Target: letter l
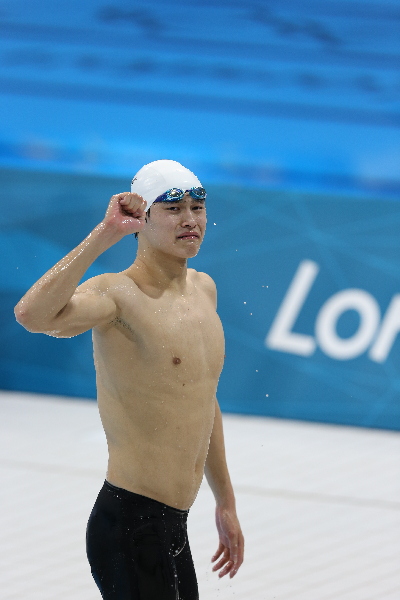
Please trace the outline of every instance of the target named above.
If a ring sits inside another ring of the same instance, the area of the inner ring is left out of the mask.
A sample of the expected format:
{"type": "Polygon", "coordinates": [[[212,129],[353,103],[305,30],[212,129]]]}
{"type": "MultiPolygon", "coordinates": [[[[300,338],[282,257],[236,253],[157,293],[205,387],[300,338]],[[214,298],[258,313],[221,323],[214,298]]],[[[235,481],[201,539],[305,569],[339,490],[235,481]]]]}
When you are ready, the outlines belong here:
{"type": "Polygon", "coordinates": [[[313,261],[309,260],[304,260],[300,264],[274,320],[265,341],[266,346],[272,349],[278,350],[303,356],[309,356],[313,354],[316,347],[316,343],[313,337],[304,334],[296,333],[291,331],[303,306],[311,288],[319,271],[319,265],[313,261]]]}

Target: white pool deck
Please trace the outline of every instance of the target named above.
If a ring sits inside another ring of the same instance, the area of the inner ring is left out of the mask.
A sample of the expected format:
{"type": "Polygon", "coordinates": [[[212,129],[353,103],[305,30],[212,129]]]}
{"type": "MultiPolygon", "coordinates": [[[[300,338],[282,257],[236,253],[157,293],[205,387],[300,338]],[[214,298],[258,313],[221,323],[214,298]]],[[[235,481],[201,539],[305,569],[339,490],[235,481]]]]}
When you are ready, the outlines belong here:
{"type": "MultiPolygon", "coordinates": [[[[220,578],[211,569],[211,557],[219,545],[214,521],[214,499],[205,479],[189,515],[188,530],[199,584],[200,600],[400,600],[400,434],[396,432],[223,414],[228,463],[236,495],[238,513],[245,538],[245,561],[235,578],[220,578]]],[[[0,391],[1,544],[0,595],[1,600],[100,600],[100,595],[92,579],[85,551],[85,527],[92,507],[105,478],[107,446],[95,402],[0,391]]]]}

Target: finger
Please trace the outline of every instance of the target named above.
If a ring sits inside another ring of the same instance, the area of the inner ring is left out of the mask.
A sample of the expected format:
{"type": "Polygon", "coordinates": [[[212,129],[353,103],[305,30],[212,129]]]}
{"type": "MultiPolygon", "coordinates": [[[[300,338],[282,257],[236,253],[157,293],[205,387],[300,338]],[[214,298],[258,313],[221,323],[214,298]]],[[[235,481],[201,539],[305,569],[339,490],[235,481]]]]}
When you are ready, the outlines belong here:
{"type": "Polygon", "coordinates": [[[137,201],[133,202],[132,206],[130,205],[130,210],[134,216],[139,215],[141,216],[144,215],[145,211],[146,202],[143,200],[135,200],[137,201]]]}
{"type": "Polygon", "coordinates": [[[240,548],[238,543],[231,546],[231,557],[235,565],[237,564],[240,559],[240,548]]]}
{"type": "Polygon", "coordinates": [[[122,192],[124,193],[115,194],[112,198],[114,199],[121,204],[125,206],[126,205],[130,202],[132,195],[130,192],[122,192]]]}
{"type": "Polygon", "coordinates": [[[130,193],[129,195],[129,199],[131,203],[136,203],[134,202],[143,203],[144,201],[143,197],[138,194],[134,193],[130,193]]]}
{"type": "Polygon", "coordinates": [[[144,205],[144,201],[141,201],[139,204],[136,202],[131,205],[131,201],[129,204],[120,204],[123,213],[131,217],[139,218],[144,216],[145,212],[144,205]]]}
{"type": "Polygon", "coordinates": [[[237,563],[233,563],[232,570],[231,568],[230,574],[230,578],[234,577],[239,569],[243,561],[238,561],[237,563]]]}
{"type": "Polygon", "coordinates": [[[223,577],[227,574],[229,573],[233,566],[233,562],[231,561],[229,561],[224,568],[219,574],[219,578],[223,577]]]}
{"type": "Polygon", "coordinates": [[[129,199],[129,203],[125,205],[132,211],[136,210],[141,207],[144,206],[144,200],[140,197],[135,195],[131,195],[129,199]]]}
{"type": "Polygon", "coordinates": [[[211,562],[213,562],[219,558],[219,557],[225,549],[225,546],[224,546],[221,541],[217,550],[213,556],[211,560],[211,562]]]}
{"type": "Polygon", "coordinates": [[[137,204],[137,205],[141,204],[145,202],[143,198],[139,195],[134,193],[125,192],[127,193],[121,193],[116,196],[121,204],[131,207],[137,204]]]}
{"type": "Polygon", "coordinates": [[[212,571],[217,571],[223,567],[227,563],[229,559],[221,559],[221,561],[217,564],[212,567],[212,571]]]}
{"type": "Polygon", "coordinates": [[[140,211],[141,214],[144,214],[146,211],[147,202],[145,200],[141,199],[138,207],[137,212],[140,211]]]}
{"type": "Polygon", "coordinates": [[[225,547],[224,554],[224,555],[218,563],[213,566],[213,571],[217,571],[219,569],[224,566],[224,564],[229,560],[229,550],[226,548],[225,547]]]}
{"type": "Polygon", "coordinates": [[[242,535],[240,535],[238,543],[237,548],[232,555],[234,563],[232,570],[231,568],[230,576],[231,578],[236,575],[236,574],[238,570],[242,564],[244,559],[244,539],[242,535]]]}
{"type": "Polygon", "coordinates": [[[124,206],[125,209],[131,209],[135,206],[138,206],[143,200],[142,198],[132,194],[126,193],[123,197],[119,198],[119,203],[124,206]]]}

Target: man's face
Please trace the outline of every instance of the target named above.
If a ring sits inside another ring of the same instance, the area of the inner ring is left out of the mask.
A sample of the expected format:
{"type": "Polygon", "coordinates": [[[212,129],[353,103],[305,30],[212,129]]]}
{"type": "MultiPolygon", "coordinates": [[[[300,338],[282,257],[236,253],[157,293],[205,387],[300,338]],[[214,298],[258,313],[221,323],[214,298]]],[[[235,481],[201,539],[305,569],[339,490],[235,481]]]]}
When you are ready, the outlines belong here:
{"type": "Polygon", "coordinates": [[[152,204],[149,217],[145,226],[140,235],[145,237],[152,246],[168,254],[183,258],[189,258],[195,256],[198,252],[203,239],[206,227],[206,211],[204,201],[194,199],[187,192],[179,202],[159,202],[152,204]]]}

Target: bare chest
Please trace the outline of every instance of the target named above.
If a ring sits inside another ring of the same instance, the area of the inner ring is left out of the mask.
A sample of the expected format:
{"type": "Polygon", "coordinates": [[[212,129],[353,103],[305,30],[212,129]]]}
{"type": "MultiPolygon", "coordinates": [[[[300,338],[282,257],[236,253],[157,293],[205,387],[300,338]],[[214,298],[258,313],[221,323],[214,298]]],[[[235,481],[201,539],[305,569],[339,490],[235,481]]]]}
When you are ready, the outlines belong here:
{"type": "Polygon", "coordinates": [[[218,377],[222,368],[224,355],[224,336],[221,322],[210,300],[205,296],[197,297],[193,295],[188,298],[176,299],[165,298],[159,299],[147,299],[139,308],[136,304],[135,311],[127,303],[121,312],[121,325],[132,332],[132,352],[140,353],[140,358],[147,364],[151,364],[154,368],[167,369],[174,368],[174,372],[187,371],[218,377]]]}

